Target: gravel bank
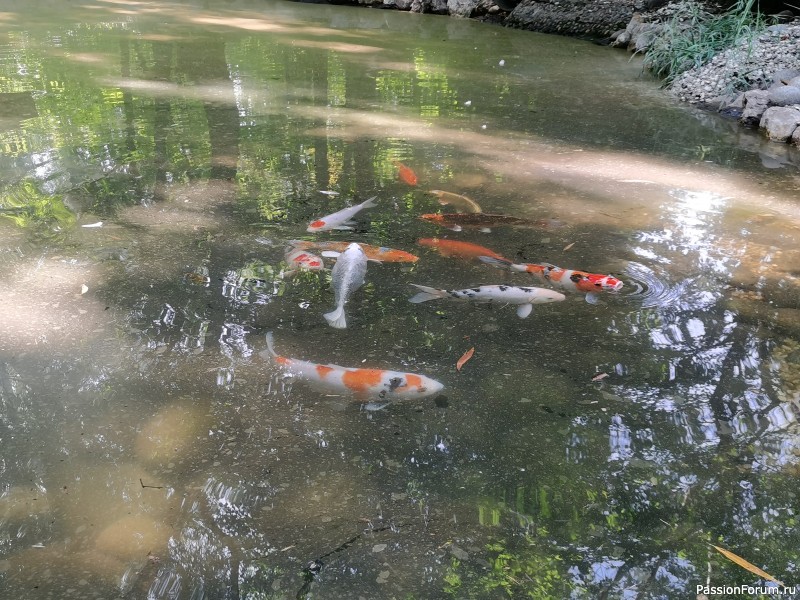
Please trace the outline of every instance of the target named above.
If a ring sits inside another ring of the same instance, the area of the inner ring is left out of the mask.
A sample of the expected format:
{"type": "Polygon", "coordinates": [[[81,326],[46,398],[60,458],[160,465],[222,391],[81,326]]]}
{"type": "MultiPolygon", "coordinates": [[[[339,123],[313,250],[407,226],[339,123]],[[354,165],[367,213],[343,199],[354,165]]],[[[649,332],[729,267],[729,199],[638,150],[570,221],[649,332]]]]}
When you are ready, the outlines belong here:
{"type": "Polygon", "coordinates": [[[745,43],[718,55],[705,65],[685,72],[674,81],[669,91],[682,101],[704,104],[713,107],[732,102],[736,91],[755,89],[766,89],[774,83],[774,74],[783,71],[800,70],[800,24],[772,25],[750,45],[745,43]]]}

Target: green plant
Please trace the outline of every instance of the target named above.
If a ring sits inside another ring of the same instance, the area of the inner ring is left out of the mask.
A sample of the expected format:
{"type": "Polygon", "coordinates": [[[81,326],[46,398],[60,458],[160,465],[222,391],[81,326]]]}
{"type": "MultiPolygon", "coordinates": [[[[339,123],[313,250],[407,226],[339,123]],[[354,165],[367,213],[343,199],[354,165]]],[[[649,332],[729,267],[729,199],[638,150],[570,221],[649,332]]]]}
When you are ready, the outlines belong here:
{"type": "Polygon", "coordinates": [[[752,43],[766,26],[766,21],[763,15],[757,11],[753,12],[754,0],[738,0],[732,8],[722,14],[710,14],[701,3],[690,0],[679,4],[675,13],[665,24],[645,54],[644,65],[658,76],[665,79],[665,85],[672,83],[678,75],[690,69],[702,66],[710,61],[716,55],[730,48],[741,47],[749,54],[752,49],[752,43]]]}

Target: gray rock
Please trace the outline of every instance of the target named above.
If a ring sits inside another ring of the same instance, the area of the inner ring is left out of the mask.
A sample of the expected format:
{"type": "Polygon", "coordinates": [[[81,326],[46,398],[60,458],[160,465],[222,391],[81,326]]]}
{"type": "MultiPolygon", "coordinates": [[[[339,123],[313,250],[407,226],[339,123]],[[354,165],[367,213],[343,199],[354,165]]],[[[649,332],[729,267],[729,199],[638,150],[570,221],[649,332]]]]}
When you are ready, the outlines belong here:
{"type": "Polygon", "coordinates": [[[448,14],[447,0],[412,0],[410,11],[419,13],[448,14]]]}
{"type": "Polygon", "coordinates": [[[763,114],[760,124],[760,128],[764,130],[769,139],[773,141],[788,141],[800,124],[800,108],[792,106],[793,107],[769,107],[763,114]]]}
{"type": "Polygon", "coordinates": [[[786,81],[787,83],[794,78],[800,76],[800,69],[780,69],[771,76],[771,80],[774,82],[786,81]]]}
{"type": "Polygon", "coordinates": [[[394,0],[394,3],[397,9],[405,11],[411,10],[412,0],[394,0]]]}
{"type": "Polygon", "coordinates": [[[607,37],[628,24],[634,12],[634,0],[620,0],[613,2],[605,0],[559,0],[552,2],[532,0],[522,0],[508,16],[505,22],[508,26],[548,33],[556,33],[564,35],[592,35],[602,37],[607,37]]]}
{"type": "Polygon", "coordinates": [[[456,17],[469,18],[475,13],[477,8],[481,5],[481,0],[447,0],[447,6],[449,14],[456,17]]]}
{"type": "Polygon", "coordinates": [[[790,142],[794,145],[800,147],[800,127],[798,127],[793,133],[790,139],[790,142]]]}
{"type": "Polygon", "coordinates": [[[628,31],[624,30],[615,38],[611,45],[617,47],[623,47],[627,48],[628,45],[631,39],[631,35],[628,31]]]}
{"type": "Polygon", "coordinates": [[[643,52],[647,50],[661,31],[664,25],[652,23],[643,23],[639,28],[633,40],[633,47],[636,52],[643,52]]]}
{"type": "Polygon", "coordinates": [[[760,122],[763,115],[767,108],[768,91],[764,90],[750,90],[744,93],[744,108],[739,121],[746,126],[757,126],[760,122]]]}
{"type": "Polygon", "coordinates": [[[768,90],[768,106],[787,106],[796,104],[800,104],[800,88],[788,85],[784,85],[768,90]]]}

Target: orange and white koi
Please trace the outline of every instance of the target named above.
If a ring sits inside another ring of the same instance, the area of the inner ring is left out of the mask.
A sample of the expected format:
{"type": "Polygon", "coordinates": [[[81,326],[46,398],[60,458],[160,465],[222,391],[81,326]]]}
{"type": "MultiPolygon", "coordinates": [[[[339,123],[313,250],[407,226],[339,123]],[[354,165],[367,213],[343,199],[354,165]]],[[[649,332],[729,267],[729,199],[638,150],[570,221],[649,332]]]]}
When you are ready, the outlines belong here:
{"type": "Polygon", "coordinates": [[[481,255],[480,260],[488,264],[518,272],[525,272],[535,275],[542,280],[567,291],[584,293],[587,302],[594,304],[598,303],[597,293],[602,292],[617,292],[623,287],[624,283],[611,275],[596,274],[578,270],[566,269],[547,263],[528,263],[516,264],[506,259],[481,255]]]}
{"type": "Polygon", "coordinates": [[[344,307],[352,293],[363,285],[367,269],[367,257],[358,243],[350,243],[345,251],[341,253],[332,271],[332,280],[331,284],[334,290],[336,308],[332,311],[323,315],[330,326],[340,329],[346,328],[346,317],[344,311],[344,307]]]}
{"type": "Polygon", "coordinates": [[[477,228],[483,232],[491,232],[491,227],[498,227],[503,226],[525,228],[550,228],[564,225],[560,221],[553,219],[532,220],[509,215],[482,213],[428,213],[420,216],[420,218],[455,231],[460,231],[464,228],[477,228]]]}
{"type": "Polygon", "coordinates": [[[419,303],[435,299],[447,299],[463,301],[472,301],[485,303],[494,302],[518,305],[517,316],[522,319],[529,316],[535,304],[547,303],[564,300],[566,296],[553,290],[536,287],[524,287],[501,285],[487,285],[458,290],[443,290],[415,284],[410,284],[422,291],[408,300],[413,303],[419,303]]]}
{"type": "Polygon", "coordinates": [[[284,273],[284,277],[290,275],[299,270],[319,270],[324,269],[324,264],[322,259],[318,256],[302,249],[290,248],[286,251],[285,259],[291,270],[284,273]]]}
{"type": "Polygon", "coordinates": [[[271,332],[266,334],[267,349],[270,356],[291,375],[327,391],[350,394],[361,400],[372,398],[388,401],[412,398],[423,398],[437,393],[444,388],[443,384],[424,375],[389,370],[365,368],[351,368],[330,364],[325,365],[281,356],[276,353],[273,344],[273,336],[271,332]]]}
{"type": "Polygon", "coordinates": [[[506,260],[505,258],[491,250],[480,245],[462,241],[436,238],[423,238],[416,241],[419,245],[432,248],[438,251],[442,256],[469,259],[478,258],[481,256],[487,256],[494,257],[500,260],[506,260]]]}
{"type": "Polygon", "coordinates": [[[398,176],[400,180],[407,184],[412,186],[416,186],[418,181],[417,175],[415,173],[412,169],[401,162],[397,161],[394,161],[395,166],[398,168],[398,176]]]}
{"type": "Polygon", "coordinates": [[[376,197],[373,197],[359,204],[345,208],[329,215],[316,219],[310,223],[307,229],[308,232],[317,232],[335,229],[340,230],[352,230],[355,223],[351,219],[357,213],[363,209],[378,206],[374,201],[376,197]]]}
{"type": "MultiPolygon", "coordinates": [[[[418,262],[418,257],[402,250],[359,243],[359,244],[369,260],[377,262],[418,262]]],[[[335,258],[341,253],[345,251],[350,242],[324,241],[314,242],[299,240],[290,240],[288,243],[296,248],[303,249],[314,249],[321,250],[324,257],[335,258]]]]}

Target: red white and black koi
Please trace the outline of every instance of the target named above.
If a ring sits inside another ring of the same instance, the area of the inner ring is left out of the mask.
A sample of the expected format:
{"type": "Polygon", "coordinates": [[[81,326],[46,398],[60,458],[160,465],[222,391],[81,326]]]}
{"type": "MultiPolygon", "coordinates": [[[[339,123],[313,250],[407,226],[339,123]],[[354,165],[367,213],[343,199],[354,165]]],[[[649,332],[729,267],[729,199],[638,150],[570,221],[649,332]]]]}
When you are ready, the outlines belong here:
{"type": "Polygon", "coordinates": [[[501,285],[487,285],[457,290],[443,290],[414,284],[410,284],[422,291],[409,299],[411,303],[419,303],[435,299],[447,299],[463,301],[488,302],[494,302],[518,305],[517,312],[518,317],[524,319],[531,313],[534,304],[547,303],[564,300],[566,296],[553,290],[536,287],[524,287],[501,285]]]}
{"type": "Polygon", "coordinates": [[[355,223],[351,220],[353,216],[363,209],[378,206],[374,201],[376,197],[373,197],[359,204],[345,208],[339,211],[312,221],[307,228],[307,232],[317,232],[335,229],[340,230],[352,230],[355,223]]]}
{"type": "Polygon", "coordinates": [[[501,258],[486,256],[480,256],[480,260],[488,264],[518,272],[525,272],[533,274],[542,280],[567,291],[582,293],[586,294],[585,298],[587,302],[594,304],[598,303],[597,293],[602,292],[617,292],[623,287],[624,283],[611,275],[595,274],[583,271],[562,268],[548,263],[524,263],[516,264],[509,260],[501,258]]]}
{"type": "Polygon", "coordinates": [[[330,364],[325,365],[281,356],[274,350],[272,333],[268,332],[266,338],[268,351],[272,358],[291,375],[329,392],[337,392],[353,395],[357,400],[376,399],[388,401],[412,398],[423,398],[437,393],[444,388],[443,384],[424,375],[388,370],[364,368],[351,368],[330,364]]]}
{"type": "Polygon", "coordinates": [[[299,271],[312,271],[324,269],[324,264],[322,259],[318,256],[302,249],[290,248],[286,251],[285,259],[290,269],[282,274],[283,277],[289,277],[295,274],[299,271]]]}

